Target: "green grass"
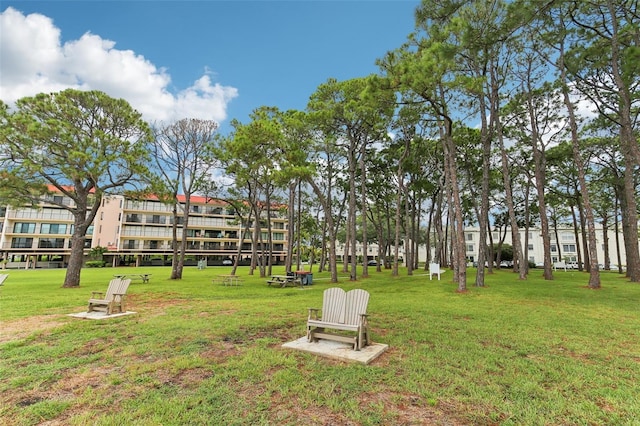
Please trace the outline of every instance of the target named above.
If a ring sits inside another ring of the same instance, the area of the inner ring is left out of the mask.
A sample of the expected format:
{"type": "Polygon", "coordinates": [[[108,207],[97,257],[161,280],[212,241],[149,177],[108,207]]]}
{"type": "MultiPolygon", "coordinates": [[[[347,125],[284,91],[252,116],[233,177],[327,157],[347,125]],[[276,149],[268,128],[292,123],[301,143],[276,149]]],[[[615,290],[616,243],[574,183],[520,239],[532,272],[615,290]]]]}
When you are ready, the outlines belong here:
{"type": "Polygon", "coordinates": [[[87,269],[82,272],[82,286],[77,289],[61,289],[64,270],[12,271],[0,292],[0,422],[9,425],[61,424],[70,425],[173,425],[196,424],[255,425],[401,425],[434,424],[635,425],[640,415],[640,287],[613,273],[604,273],[602,290],[586,290],[587,275],[579,272],[557,272],[555,281],[542,281],[540,271],[533,271],[528,281],[520,282],[512,272],[500,271],[487,277],[487,285],[459,295],[448,271],[441,281],[431,281],[424,275],[392,277],[389,272],[376,273],[353,284],[343,277],[339,285],[345,288],[366,288],[371,294],[369,309],[372,339],[390,345],[390,350],[368,366],[344,363],[281,348],[281,344],[304,336],[307,306],[320,307],[323,290],[330,286],[326,274],[314,273],[314,285],[304,289],[267,287],[266,280],[241,269],[242,287],[212,286],[211,279],[231,268],[186,269],[183,281],[171,282],[168,268],[136,268],[135,272],[154,274],[149,284],[133,283],[129,288],[129,308],[138,314],[104,321],[81,320],[65,315],[85,310],[91,291],[104,291],[112,274],[125,269],[87,269]]]}

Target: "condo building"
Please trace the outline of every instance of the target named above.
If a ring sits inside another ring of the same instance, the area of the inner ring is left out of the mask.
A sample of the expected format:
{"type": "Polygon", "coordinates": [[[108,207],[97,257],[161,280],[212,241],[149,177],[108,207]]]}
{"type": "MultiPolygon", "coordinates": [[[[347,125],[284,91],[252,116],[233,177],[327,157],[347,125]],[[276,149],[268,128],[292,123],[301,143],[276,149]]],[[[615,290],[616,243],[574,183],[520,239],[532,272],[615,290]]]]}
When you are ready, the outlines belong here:
{"type": "MultiPolygon", "coordinates": [[[[172,207],[153,197],[141,200],[116,195],[104,197],[93,224],[87,231],[85,245],[85,254],[95,247],[105,247],[107,250],[103,257],[107,264],[114,266],[129,265],[170,265],[173,249],[173,218],[172,207]]],[[[59,204],[71,205],[72,200],[62,195],[52,195],[48,201],[37,207],[0,207],[0,254],[5,268],[53,268],[66,266],[70,254],[73,229],[73,216],[59,204]]],[[[187,236],[186,265],[206,264],[214,265],[238,258],[239,263],[246,263],[251,259],[252,251],[251,238],[254,228],[245,229],[231,205],[223,201],[197,196],[191,196],[188,227],[184,229],[184,197],[178,197],[181,206],[178,210],[177,227],[178,242],[185,231],[187,236]]],[[[273,244],[272,257],[273,264],[284,262],[288,238],[287,216],[274,209],[270,218],[273,244]]],[[[266,251],[268,242],[266,218],[261,220],[261,238],[266,251]]]]}
{"type": "MultiPolygon", "coordinates": [[[[582,234],[576,235],[572,228],[564,226],[550,235],[550,251],[552,264],[563,263],[570,265],[578,264],[578,253],[580,249],[584,260],[584,242],[582,234]]],[[[609,230],[606,234],[601,226],[597,225],[595,230],[597,246],[597,255],[601,270],[608,266],[615,270],[619,265],[626,266],[626,258],[622,231],[609,230]],[[608,262],[605,258],[608,254],[608,262]]],[[[523,245],[526,240],[526,259],[537,267],[543,267],[544,256],[543,238],[540,229],[531,229],[527,234],[521,229],[520,234],[520,239],[523,245]]],[[[468,227],[464,229],[466,256],[469,266],[476,266],[479,251],[480,231],[478,227],[468,227]]],[[[374,243],[368,244],[366,248],[360,243],[356,244],[356,253],[359,262],[377,262],[378,254],[378,245],[374,243]]],[[[504,236],[504,244],[513,245],[510,228],[506,235],[502,235],[498,232],[492,232],[493,243],[497,245],[500,238],[504,236]]],[[[338,244],[337,249],[337,256],[339,261],[349,260],[350,256],[344,252],[345,244],[338,244]]],[[[419,245],[417,255],[419,260],[424,262],[427,258],[427,249],[425,245],[419,245]]],[[[399,249],[398,255],[401,262],[405,256],[405,248],[403,244],[399,249]]],[[[434,258],[434,248],[431,246],[431,258],[434,258]]]]}

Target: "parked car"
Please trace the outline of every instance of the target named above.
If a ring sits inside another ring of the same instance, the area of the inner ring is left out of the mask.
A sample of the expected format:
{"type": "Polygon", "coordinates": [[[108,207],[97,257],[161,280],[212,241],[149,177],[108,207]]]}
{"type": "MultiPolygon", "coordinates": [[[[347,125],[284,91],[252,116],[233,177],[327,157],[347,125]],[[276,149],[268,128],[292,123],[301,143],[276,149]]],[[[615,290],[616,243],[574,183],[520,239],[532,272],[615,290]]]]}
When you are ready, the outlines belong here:
{"type": "Polygon", "coordinates": [[[233,261],[229,259],[225,259],[222,261],[222,265],[225,266],[229,266],[233,265],[233,261]]]}
{"type": "Polygon", "coordinates": [[[368,266],[377,266],[377,264],[378,264],[376,260],[369,260],[367,263],[368,266]]]}

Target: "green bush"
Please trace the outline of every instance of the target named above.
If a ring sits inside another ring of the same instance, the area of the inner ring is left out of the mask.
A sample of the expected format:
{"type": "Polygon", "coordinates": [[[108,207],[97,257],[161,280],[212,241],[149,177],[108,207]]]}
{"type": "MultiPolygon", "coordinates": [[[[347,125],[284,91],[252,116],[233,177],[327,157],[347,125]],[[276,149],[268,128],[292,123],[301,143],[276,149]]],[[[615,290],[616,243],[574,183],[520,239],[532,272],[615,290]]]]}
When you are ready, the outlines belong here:
{"type": "Polygon", "coordinates": [[[89,268],[101,268],[105,266],[105,261],[99,260],[91,260],[93,261],[89,261],[85,262],[85,266],[89,268]]]}

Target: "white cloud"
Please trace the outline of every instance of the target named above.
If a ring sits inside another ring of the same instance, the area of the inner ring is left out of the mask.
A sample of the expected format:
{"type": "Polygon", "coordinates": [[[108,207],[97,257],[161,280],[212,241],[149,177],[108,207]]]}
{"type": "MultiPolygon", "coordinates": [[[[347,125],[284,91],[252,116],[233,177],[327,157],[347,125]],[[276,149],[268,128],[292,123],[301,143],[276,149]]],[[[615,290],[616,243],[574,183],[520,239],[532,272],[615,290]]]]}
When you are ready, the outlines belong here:
{"type": "Polygon", "coordinates": [[[115,42],[103,39],[97,35],[86,33],[80,39],[68,41],[62,45],[60,39],[60,29],[56,27],[51,19],[40,14],[25,15],[12,8],[7,8],[0,16],[0,97],[6,104],[13,104],[17,99],[39,93],[49,93],[71,88],[102,91],[113,97],[125,99],[149,121],[160,121],[169,122],[183,118],[199,118],[221,122],[227,118],[227,104],[239,94],[236,88],[212,83],[209,70],[190,87],[176,93],[169,91],[171,77],[164,68],[159,68],[142,56],[130,50],[119,50],[115,48],[115,42]]]}

